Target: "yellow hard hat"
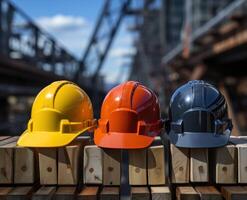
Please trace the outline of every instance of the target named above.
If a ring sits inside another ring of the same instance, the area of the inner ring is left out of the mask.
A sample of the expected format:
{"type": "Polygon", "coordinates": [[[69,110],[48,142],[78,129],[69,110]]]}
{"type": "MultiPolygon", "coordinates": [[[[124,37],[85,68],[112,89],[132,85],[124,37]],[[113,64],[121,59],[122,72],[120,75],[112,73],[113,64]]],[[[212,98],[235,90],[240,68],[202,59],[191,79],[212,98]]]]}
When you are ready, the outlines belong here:
{"type": "Polygon", "coordinates": [[[32,111],[31,118],[28,123],[27,129],[20,137],[17,143],[19,146],[32,147],[57,147],[64,146],[68,144],[79,135],[84,132],[91,129],[92,131],[96,126],[96,121],[93,117],[93,110],[91,102],[89,98],[85,92],[79,87],[75,84],[71,82],[67,81],[56,81],[51,84],[43,89],[36,97],[32,107],[32,111]]]}

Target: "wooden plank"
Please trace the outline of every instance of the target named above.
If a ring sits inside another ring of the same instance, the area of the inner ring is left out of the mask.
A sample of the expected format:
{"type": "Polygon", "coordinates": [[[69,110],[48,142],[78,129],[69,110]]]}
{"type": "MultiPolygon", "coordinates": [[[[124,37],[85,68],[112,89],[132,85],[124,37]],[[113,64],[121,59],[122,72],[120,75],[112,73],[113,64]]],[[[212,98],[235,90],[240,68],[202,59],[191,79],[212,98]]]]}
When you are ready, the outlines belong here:
{"type": "Polygon", "coordinates": [[[82,176],[82,172],[81,170],[83,166],[83,155],[82,151],[85,145],[89,144],[89,139],[91,138],[83,136],[85,137],[80,137],[76,138],[73,142],[66,146],[67,147],[58,148],[58,185],[76,185],[80,181],[82,176]]]}
{"type": "Polygon", "coordinates": [[[247,140],[245,138],[239,137],[232,137],[230,140],[232,143],[236,145],[238,153],[238,183],[247,183],[247,161],[246,157],[247,153],[247,140]]]}
{"type": "Polygon", "coordinates": [[[233,145],[228,145],[223,147],[217,148],[215,150],[215,182],[217,183],[228,184],[232,184],[237,182],[237,151],[235,146],[233,145]]]}
{"type": "Polygon", "coordinates": [[[100,200],[119,200],[119,187],[104,187],[101,192],[100,195],[100,200]]]}
{"type": "Polygon", "coordinates": [[[14,155],[14,151],[13,147],[15,147],[16,142],[18,139],[18,137],[10,137],[2,136],[2,140],[0,142],[0,156],[1,160],[0,165],[0,184],[11,184],[13,183],[14,175],[14,168],[13,163],[14,155]],[[12,145],[7,146],[9,145],[7,144],[12,144],[12,145]],[[13,144],[11,143],[14,143],[14,146],[13,144]]]}
{"type": "Polygon", "coordinates": [[[57,191],[55,192],[54,199],[57,200],[70,200],[75,199],[76,195],[76,187],[72,187],[72,186],[70,187],[58,187],[57,191]]]}
{"type": "Polygon", "coordinates": [[[38,150],[39,166],[40,184],[43,185],[53,185],[57,184],[57,149],[55,148],[39,148],[38,150]]]}
{"type": "Polygon", "coordinates": [[[147,185],[147,168],[146,170],[147,162],[147,153],[146,149],[135,149],[133,150],[129,150],[129,184],[132,185],[147,185]]]}
{"type": "Polygon", "coordinates": [[[211,50],[216,54],[218,54],[231,49],[243,44],[245,44],[247,41],[247,30],[241,30],[243,31],[239,32],[228,38],[213,45],[213,49],[211,50]]]}
{"type": "Polygon", "coordinates": [[[2,146],[12,143],[17,142],[17,141],[19,137],[20,136],[15,136],[13,137],[5,138],[5,139],[0,141],[0,146],[2,146]]]}
{"type": "Polygon", "coordinates": [[[171,167],[172,179],[172,183],[188,183],[189,181],[189,149],[185,148],[177,148],[175,145],[171,144],[171,167]]]}
{"type": "Polygon", "coordinates": [[[6,198],[9,193],[13,188],[11,187],[0,187],[0,200],[6,200],[6,198]]]}
{"type": "Polygon", "coordinates": [[[195,190],[199,193],[201,200],[221,200],[223,199],[221,193],[213,186],[198,186],[194,188],[196,189],[195,190]]]}
{"type": "Polygon", "coordinates": [[[0,136],[0,141],[2,141],[7,139],[11,137],[12,136],[0,136]]]}
{"type": "Polygon", "coordinates": [[[208,182],[209,178],[208,170],[209,172],[208,163],[208,149],[191,149],[190,152],[190,181],[193,182],[208,182]]]}
{"type": "Polygon", "coordinates": [[[82,166],[81,164],[80,166],[81,156],[81,145],[79,144],[75,144],[77,145],[70,145],[62,148],[58,148],[58,185],[75,185],[78,183],[79,179],[79,170],[82,166]]]}
{"type": "Polygon", "coordinates": [[[101,148],[100,148],[95,145],[89,145],[84,147],[84,162],[83,173],[84,183],[87,184],[102,184],[102,173],[103,167],[102,160],[103,154],[101,148]]]}
{"type": "Polygon", "coordinates": [[[165,163],[164,146],[162,145],[158,145],[160,146],[152,146],[148,148],[148,184],[151,185],[164,185],[166,182],[165,167],[165,163]]]}
{"type": "Polygon", "coordinates": [[[103,184],[106,185],[116,185],[114,186],[120,185],[120,170],[121,154],[121,150],[113,149],[104,149],[103,152],[103,184]]]}
{"type": "Polygon", "coordinates": [[[56,191],[56,187],[50,186],[51,187],[47,186],[43,186],[40,188],[33,194],[32,199],[33,200],[52,200],[53,197],[56,191]]]}
{"type": "Polygon", "coordinates": [[[25,186],[21,187],[16,187],[12,189],[14,190],[11,190],[8,194],[6,198],[8,200],[29,200],[31,197],[33,189],[31,186],[25,186]]]}
{"type": "Polygon", "coordinates": [[[17,184],[33,184],[35,181],[35,159],[33,150],[29,149],[30,148],[16,147],[14,153],[14,183],[17,184]]]}
{"type": "Polygon", "coordinates": [[[193,187],[188,186],[184,186],[182,187],[177,187],[176,190],[176,194],[177,200],[200,200],[200,198],[199,194],[195,191],[193,187]]]}
{"type": "Polygon", "coordinates": [[[14,149],[12,148],[1,148],[0,146],[0,156],[1,160],[0,165],[0,184],[9,184],[13,183],[13,167],[14,149]]]}
{"type": "Polygon", "coordinates": [[[151,199],[154,200],[171,200],[171,192],[169,188],[169,187],[165,186],[161,186],[157,187],[159,186],[154,187],[154,186],[150,188],[151,192],[151,199]]]}
{"type": "Polygon", "coordinates": [[[92,187],[85,187],[80,191],[82,192],[79,192],[77,196],[77,200],[97,200],[97,198],[99,187],[95,186],[90,186],[92,187]]]}
{"type": "Polygon", "coordinates": [[[150,195],[148,187],[131,187],[131,200],[148,200],[150,199],[150,195]]]}
{"type": "Polygon", "coordinates": [[[192,71],[190,75],[189,80],[198,80],[202,79],[202,78],[205,74],[207,70],[207,69],[206,65],[199,63],[201,64],[197,64],[192,71]]]}
{"type": "Polygon", "coordinates": [[[247,189],[241,186],[223,186],[225,187],[221,187],[221,191],[223,196],[225,199],[226,200],[246,200],[247,198],[247,189]]]}

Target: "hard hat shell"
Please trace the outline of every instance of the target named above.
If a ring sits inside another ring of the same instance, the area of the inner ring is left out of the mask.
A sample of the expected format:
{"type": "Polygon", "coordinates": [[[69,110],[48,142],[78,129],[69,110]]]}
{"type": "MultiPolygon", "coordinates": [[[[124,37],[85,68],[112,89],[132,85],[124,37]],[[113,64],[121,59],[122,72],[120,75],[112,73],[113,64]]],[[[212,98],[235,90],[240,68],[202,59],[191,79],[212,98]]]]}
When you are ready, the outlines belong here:
{"type": "Polygon", "coordinates": [[[56,81],[46,87],[42,90],[40,92],[35,99],[32,108],[31,119],[29,120],[27,129],[20,137],[17,144],[21,146],[32,147],[57,147],[64,146],[68,144],[79,135],[84,132],[93,128],[96,126],[96,122],[93,118],[93,110],[91,102],[89,98],[85,92],[79,87],[73,83],[68,81],[56,81]]]}
{"type": "Polygon", "coordinates": [[[171,142],[172,143],[179,147],[194,148],[206,148],[217,147],[226,145],[229,139],[231,132],[232,128],[232,124],[230,119],[228,118],[227,105],[224,97],[215,87],[208,83],[200,80],[193,80],[195,81],[190,81],[177,89],[172,96],[170,101],[169,110],[169,119],[166,125],[167,132],[171,142]]]}
{"type": "Polygon", "coordinates": [[[156,96],[151,90],[137,82],[130,81],[119,85],[114,88],[109,92],[105,98],[101,108],[101,116],[98,122],[98,127],[95,131],[94,138],[95,144],[101,147],[107,148],[124,149],[133,149],[144,148],[150,145],[154,139],[160,132],[163,124],[160,118],[160,113],[159,104],[158,100],[156,96]]]}

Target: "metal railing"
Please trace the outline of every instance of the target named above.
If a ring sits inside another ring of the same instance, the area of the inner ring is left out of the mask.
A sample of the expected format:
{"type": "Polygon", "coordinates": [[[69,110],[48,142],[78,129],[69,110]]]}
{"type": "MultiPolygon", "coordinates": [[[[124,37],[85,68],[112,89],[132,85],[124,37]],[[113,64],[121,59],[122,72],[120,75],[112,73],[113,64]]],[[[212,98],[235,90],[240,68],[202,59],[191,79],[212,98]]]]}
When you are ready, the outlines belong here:
{"type": "Polygon", "coordinates": [[[30,67],[36,67],[49,72],[69,78],[73,78],[78,68],[78,60],[61,45],[50,35],[44,31],[39,28],[24,12],[8,0],[0,0],[0,54],[5,57],[16,60],[21,61],[28,63],[30,67]]]}

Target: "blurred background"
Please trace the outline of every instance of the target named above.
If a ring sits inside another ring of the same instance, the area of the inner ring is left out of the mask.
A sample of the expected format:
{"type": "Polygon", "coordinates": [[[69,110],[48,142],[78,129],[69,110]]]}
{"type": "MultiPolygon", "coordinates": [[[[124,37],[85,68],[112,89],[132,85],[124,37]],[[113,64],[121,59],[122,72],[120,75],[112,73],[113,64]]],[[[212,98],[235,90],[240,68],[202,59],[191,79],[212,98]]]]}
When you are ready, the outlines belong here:
{"type": "Polygon", "coordinates": [[[100,106],[105,95],[114,86],[126,80],[137,80],[154,90],[159,97],[163,118],[167,115],[168,105],[171,94],[179,86],[189,80],[198,79],[206,80],[218,87],[225,96],[229,107],[229,114],[235,124],[233,135],[245,135],[247,131],[247,67],[247,13],[247,0],[106,0],[95,0],[87,1],[75,0],[71,1],[63,0],[44,0],[40,1],[22,0],[0,0],[0,135],[19,135],[24,130],[29,119],[33,100],[39,91],[48,84],[56,80],[68,79],[77,83],[86,91],[91,98],[95,109],[95,116],[98,117],[100,112],[100,106]]]}

